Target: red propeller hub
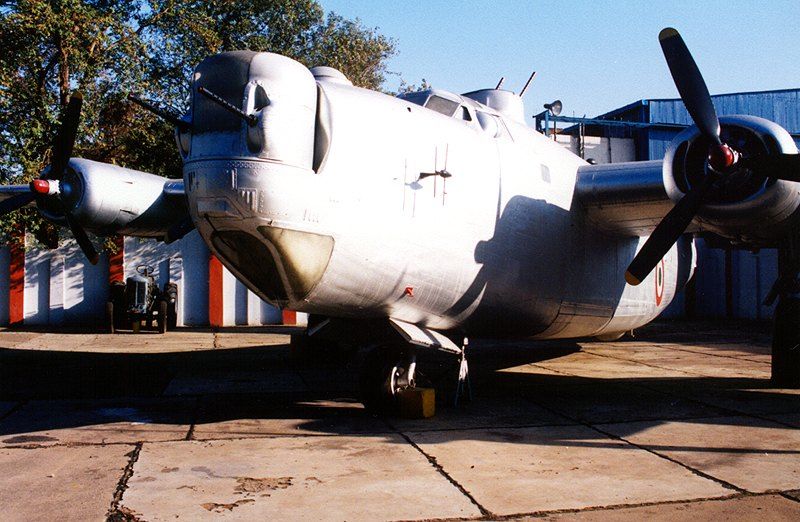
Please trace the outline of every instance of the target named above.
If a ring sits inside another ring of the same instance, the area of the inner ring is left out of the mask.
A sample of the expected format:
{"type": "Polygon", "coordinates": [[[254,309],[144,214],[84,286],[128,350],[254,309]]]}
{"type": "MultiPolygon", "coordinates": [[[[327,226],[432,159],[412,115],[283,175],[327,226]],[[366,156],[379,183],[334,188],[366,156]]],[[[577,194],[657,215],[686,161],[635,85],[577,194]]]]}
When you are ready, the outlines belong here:
{"type": "Polygon", "coordinates": [[[713,169],[719,172],[723,172],[735,164],[737,157],[736,153],[730,147],[723,143],[720,147],[712,147],[709,153],[709,163],[713,169]]]}
{"type": "Polygon", "coordinates": [[[48,195],[50,192],[50,185],[48,181],[43,179],[37,179],[32,181],[30,185],[32,190],[38,194],[44,195],[48,195]]]}

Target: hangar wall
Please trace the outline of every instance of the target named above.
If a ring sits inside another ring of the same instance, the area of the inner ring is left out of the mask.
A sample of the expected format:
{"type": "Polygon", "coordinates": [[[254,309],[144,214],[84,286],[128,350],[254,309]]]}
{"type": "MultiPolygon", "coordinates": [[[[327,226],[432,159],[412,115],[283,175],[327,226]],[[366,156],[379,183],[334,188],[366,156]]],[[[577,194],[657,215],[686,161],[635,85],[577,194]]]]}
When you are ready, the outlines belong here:
{"type": "Polygon", "coordinates": [[[217,280],[210,276],[209,267],[213,261],[207,248],[195,230],[181,240],[169,245],[157,241],[125,237],[121,257],[102,254],[97,265],[88,264],[74,240],[65,241],[59,248],[51,250],[34,248],[14,253],[8,246],[0,249],[0,324],[51,325],[103,325],[105,320],[105,306],[109,293],[110,280],[115,277],[126,278],[134,274],[138,265],[151,265],[160,288],[169,280],[179,286],[178,326],[214,326],[288,324],[303,324],[306,320],[305,314],[284,313],[257,297],[223,267],[217,280]],[[216,306],[222,312],[215,319],[212,309],[216,306]],[[25,260],[13,267],[15,257],[25,260]]]}

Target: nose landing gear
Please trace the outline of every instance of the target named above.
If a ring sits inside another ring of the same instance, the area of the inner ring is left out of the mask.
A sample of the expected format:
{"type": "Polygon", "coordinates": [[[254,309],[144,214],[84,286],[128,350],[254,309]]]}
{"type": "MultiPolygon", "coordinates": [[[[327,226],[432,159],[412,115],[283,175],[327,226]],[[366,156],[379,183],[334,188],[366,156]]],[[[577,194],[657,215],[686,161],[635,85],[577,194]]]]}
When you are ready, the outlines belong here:
{"type": "Polygon", "coordinates": [[[390,414],[396,413],[398,406],[398,395],[403,389],[416,387],[416,354],[414,349],[411,345],[391,344],[381,344],[370,349],[365,356],[360,370],[359,387],[360,399],[367,409],[377,413],[390,414]]]}
{"type": "MultiPolygon", "coordinates": [[[[368,350],[362,361],[359,382],[359,398],[368,410],[379,414],[394,415],[403,410],[400,401],[409,397],[402,392],[416,388],[419,380],[425,381],[424,387],[432,387],[426,378],[417,372],[417,351],[420,347],[410,344],[399,342],[376,345],[368,350]]],[[[467,342],[466,338],[460,348],[446,349],[438,348],[438,352],[447,354],[448,359],[457,365],[457,378],[455,384],[455,393],[452,397],[454,407],[458,405],[460,399],[472,400],[472,392],[466,355],[467,342]],[[449,358],[456,355],[455,360],[449,358]]],[[[452,370],[446,370],[435,382],[441,382],[442,375],[452,375],[452,370]]],[[[451,366],[450,362],[443,366],[451,366]]]]}

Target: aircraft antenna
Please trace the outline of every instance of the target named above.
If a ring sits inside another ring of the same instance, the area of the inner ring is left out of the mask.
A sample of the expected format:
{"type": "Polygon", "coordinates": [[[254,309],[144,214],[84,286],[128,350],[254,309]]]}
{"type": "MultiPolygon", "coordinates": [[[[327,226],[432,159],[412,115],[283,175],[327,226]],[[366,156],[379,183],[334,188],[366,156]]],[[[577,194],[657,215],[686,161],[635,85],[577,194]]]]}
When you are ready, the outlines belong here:
{"type": "Polygon", "coordinates": [[[495,88],[495,90],[499,90],[503,84],[505,80],[505,77],[501,77],[495,88]]]}
{"type": "Polygon", "coordinates": [[[523,97],[528,88],[536,75],[536,71],[533,71],[532,73],[523,87],[519,94],[520,97],[523,97]]]}

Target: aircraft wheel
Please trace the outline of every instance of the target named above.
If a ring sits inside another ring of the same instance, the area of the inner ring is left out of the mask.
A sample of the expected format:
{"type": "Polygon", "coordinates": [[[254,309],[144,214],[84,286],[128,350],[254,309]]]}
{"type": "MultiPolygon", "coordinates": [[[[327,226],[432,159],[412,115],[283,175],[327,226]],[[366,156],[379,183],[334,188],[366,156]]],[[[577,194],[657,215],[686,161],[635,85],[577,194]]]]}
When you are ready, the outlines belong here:
{"type": "Polygon", "coordinates": [[[361,367],[359,384],[360,400],[370,412],[382,414],[395,414],[398,408],[397,399],[397,394],[404,386],[404,376],[407,371],[404,362],[402,351],[395,346],[385,345],[380,345],[371,349],[365,356],[361,367]]]}

